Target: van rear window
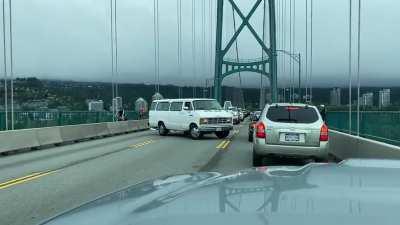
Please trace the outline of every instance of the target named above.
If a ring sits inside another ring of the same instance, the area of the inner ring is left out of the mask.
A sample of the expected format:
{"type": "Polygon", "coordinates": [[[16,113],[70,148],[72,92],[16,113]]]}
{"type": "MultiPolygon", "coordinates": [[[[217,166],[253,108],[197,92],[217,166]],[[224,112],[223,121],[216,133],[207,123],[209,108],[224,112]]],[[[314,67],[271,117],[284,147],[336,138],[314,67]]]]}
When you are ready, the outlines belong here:
{"type": "Polygon", "coordinates": [[[278,107],[271,106],[268,110],[266,115],[267,119],[268,119],[275,122],[290,123],[313,123],[317,121],[319,119],[318,114],[315,109],[310,107],[288,106],[276,106],[278,107]]]}

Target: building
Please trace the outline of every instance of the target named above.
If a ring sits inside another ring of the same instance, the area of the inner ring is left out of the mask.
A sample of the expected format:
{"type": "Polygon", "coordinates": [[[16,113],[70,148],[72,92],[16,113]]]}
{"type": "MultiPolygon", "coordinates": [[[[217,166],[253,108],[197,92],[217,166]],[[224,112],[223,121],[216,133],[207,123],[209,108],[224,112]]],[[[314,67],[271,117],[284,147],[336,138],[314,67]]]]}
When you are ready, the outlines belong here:
{"type": "Polygon", "coordinates": [[[361,100],[360,105],[363,106],[373,106],[373,93],[369,92],[370,93],[365,93],[361,96],[361,100]]]}
{"type": "Polygon", "coordinates": [[[336,87],[337,88],[333,88],[330,92],[330,105],[335,106],[340,106],[341,104],[341,89],[336,87]]]}
{"type": "Polygon", "coordinates": [[[92,112],[97,112],[104,111],[104,102],[101,100],[93,100],[88,102],[88,110],[92,112]]]}
{"type": "Polygon", "coordinates": [[[383,89],[379,91],[379,108],[381,108],[385,107],[390,106],[390,100],[391,90],[389,89],[383,89]]]}

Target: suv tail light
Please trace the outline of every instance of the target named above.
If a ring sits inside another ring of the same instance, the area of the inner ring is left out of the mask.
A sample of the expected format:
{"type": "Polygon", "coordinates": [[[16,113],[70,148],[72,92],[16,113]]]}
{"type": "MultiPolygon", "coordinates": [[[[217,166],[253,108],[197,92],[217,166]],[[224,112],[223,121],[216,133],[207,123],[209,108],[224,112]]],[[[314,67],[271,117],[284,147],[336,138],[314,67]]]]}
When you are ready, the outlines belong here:
{"type": "Polygon", "coordinates": [[[320,131],[320,141],[328,141],[329,139],[329,130],[327,125],[325,124],[323,124],[320,131]]]}
{"type": "Polygon", "coordinates": [[[266,128],[263,122],[258,122],[255,127],[256,131],[256,137],[259,138],[264,138],[266,137],[265,128],[266,128]]]}

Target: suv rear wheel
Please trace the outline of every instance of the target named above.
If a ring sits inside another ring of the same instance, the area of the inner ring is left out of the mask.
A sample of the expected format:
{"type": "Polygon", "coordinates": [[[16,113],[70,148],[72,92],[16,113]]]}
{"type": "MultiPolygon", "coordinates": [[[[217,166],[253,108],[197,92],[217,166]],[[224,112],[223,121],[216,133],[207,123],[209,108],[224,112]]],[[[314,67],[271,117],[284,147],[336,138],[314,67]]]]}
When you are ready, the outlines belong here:
{"type": "Polygon", "coordinates": [[[164,123],[160,122],[158,126],[159,135],[164,136],[166,136],[168,134],[169,130],[165,127],[164,123]]]}
{"type": "Polygon", "coordinates": [[[197,126],[198,125],[192,124],[190,127],[189,134],[192,139],[197,140],[201,138],[202,138],[203,135],[204,134],[200,132],[197,126]]]}
{"type": "Polygon", "coordinates": [[[231,132],[227,131],[219,131],[215,132],[215,135],[220,139],[226,138],[229,134],[231,132]]]}

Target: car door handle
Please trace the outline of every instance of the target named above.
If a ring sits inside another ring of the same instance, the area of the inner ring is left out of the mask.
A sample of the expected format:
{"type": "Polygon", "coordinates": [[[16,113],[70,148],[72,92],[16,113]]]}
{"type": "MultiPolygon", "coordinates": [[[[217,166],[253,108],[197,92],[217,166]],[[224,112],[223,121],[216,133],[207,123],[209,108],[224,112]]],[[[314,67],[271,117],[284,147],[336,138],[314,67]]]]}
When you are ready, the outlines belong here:
{"type": "Polygon", "coordinates": [[[191,114],[187,115],[193,117],[193,115],[191,114]]]}

